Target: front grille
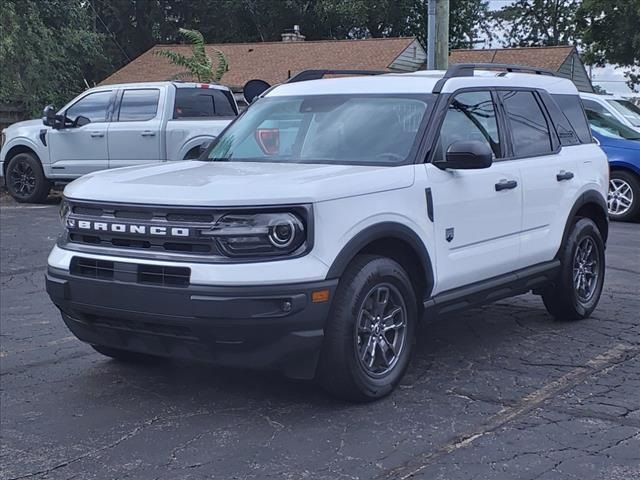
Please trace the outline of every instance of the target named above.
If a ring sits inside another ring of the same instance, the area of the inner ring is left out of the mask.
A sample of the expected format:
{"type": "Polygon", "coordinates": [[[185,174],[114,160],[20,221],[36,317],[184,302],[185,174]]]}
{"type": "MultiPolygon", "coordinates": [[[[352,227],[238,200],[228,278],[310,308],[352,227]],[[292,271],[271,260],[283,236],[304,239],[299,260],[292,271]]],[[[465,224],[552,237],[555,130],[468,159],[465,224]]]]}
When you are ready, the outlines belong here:
{"type": "Polygon", "coordinates": [[[95,279],[172,287],[184,287],[190,284],[190,268],[184,267],[162,266],[108,261],[82,257],[73,257],[70,266],[70,274],[95,279]]]}
{"type": "Polygon", "coordinates": [[[181,207],[139,206],[87,203],[72,201],[70,205],[70,213],[67,224],[67,241],[83,245],[142,251],[207,255],[221,255],[216,243],[213,239],[200,235],[200,231],[210,229],[222,213],[208,208],[187,208],[181,207]],[[115,231],[78,228],[82,221],[94,225],[100,222],[110,226],[117,224],[126,226],[126,231],[115,231]],[[168,232],[178,229],[189,232],[189,235],[151,234],[151,228],[164,229],[168,232]],[[137,231],[132,232],[131,227],[137,227],[137,231]],[[144,232],[139,231],[144,227],[144,232]]]}

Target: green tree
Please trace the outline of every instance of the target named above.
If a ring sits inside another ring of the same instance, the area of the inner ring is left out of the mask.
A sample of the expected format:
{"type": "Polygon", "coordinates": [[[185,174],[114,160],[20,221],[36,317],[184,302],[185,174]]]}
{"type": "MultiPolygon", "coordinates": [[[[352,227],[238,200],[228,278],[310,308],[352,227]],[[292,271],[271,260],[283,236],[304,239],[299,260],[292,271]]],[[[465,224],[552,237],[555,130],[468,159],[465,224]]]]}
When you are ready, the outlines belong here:
{"type": "Polygon", "coordinates": [[[228,63],[223,53],[218,50],[214,50],[217,65],[214,70],[214,62],[208,55],[206,51],[204,38],[199,31],[180,28],[179,31],[191,45],[192,49],[192,56],[187,56],[171,50],[161,50],[157,51],[157,55],[168,58],[170,62],[175,65],[187,69],[177,74],[174,78],[194,78],[198,81],[203,82],[219,82],[223,75],[228,69],[228,63]]]}
{"type": "Polygon", "coordinates": [[[626,68],[625,76],[627,77],[629,87],[633,89],[640,84],[640,0],[583,0],[578,10],[578,20],[577,25],[586,51],[585,56],[587,63],[601,66],[609,63],[619,65],[626,68]]]}
{"type": "Polygon", "coordinates": [[[571,44],[575,39],[576,12],[580,0],[516,0],[513,4],[507,5],[497,12],[494,15],[500,26],[506,33],[505,46],[551,46],[571,44]]]}
{"type": "Polygon", "coordinates": [[[21,103],[29,114],[38,114],[46,103],[53,103],[60,106],[82,91],[93,81],[92,74],[93,64],[102,60],[102,35],[94,31],[89,10],[84,0],[4,0],[0,20],[0,103],[21,103]]]}

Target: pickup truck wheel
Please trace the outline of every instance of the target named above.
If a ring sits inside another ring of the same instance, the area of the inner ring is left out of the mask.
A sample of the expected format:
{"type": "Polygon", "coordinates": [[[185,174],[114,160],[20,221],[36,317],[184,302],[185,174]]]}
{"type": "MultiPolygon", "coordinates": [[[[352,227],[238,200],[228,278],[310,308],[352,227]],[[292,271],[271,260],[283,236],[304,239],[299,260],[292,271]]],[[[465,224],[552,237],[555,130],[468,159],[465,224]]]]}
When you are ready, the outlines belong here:
{"type": "Polygon", "coordinates": [[[640,179],[632,173],[620,170],[613,170],[610,175],[609,187],[607,203],[609,215],[612,220],[623,221],[631,221],[637,219],[640,214],[640,179]]]}
{"type": "Polygon", "coordinates": [[[595,223],[590,218],[580,218],[575,224],[561,252],[561,269],[557,282],[546,289],[542,296],[545,306],[550,314],[554,316],[556,320],[577,320],[589,317],[597,305],[603,288],[605,269],[605,255],[604,244],[599,230],[595,223]]]}
{"type": "Polygon", "coordinates": [[[417,319],[417,301],[408,275],[398,263],[388,258],[370,255],[357,256],[349,266],[340,281],[325,329],[325,336],[318,369],[317,379],[326,390],[339,397],[352,401],[366,402],[378,399],[390,393],[401,380],[409,364],[412,350],[417,319]]]}
{"type": "Polygon", "coordinates": [[[99,345],[91,345],[91,347],[99,353],[103,355],[125,363],[144,363],[149,364],[154,363],[158,363],[165,360],[161,357],[150,355],[103,346],[99,345]]]}
{"type": "Polygon", "coordinates": [[[16,155],[9,162],[6,173],[6,185],[7,189],[13,198],[18,202],[31,203],[39,203],[43,202],[47,199],[51,185],[44,175],[41,164],[33,154],[24,152],[16,155]]]}

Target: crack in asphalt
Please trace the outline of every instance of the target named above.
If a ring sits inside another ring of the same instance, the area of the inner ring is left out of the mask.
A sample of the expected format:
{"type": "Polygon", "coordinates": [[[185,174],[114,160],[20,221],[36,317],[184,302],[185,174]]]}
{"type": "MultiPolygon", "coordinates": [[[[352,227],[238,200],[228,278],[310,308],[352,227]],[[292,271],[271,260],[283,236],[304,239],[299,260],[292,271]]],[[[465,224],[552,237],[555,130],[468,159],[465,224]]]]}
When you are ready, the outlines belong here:
{"type": "Polygon", "coordinates": [[[410,460],[402,465],[382,472],[375,478],[405,480],[415,476],[423,471],[431,464],[442,457],[452,453],[459,449],[467,447],[480,438],[490,434],[519,417],[530,412],[548,400],[569,390],[590,377],[599,374],[603,374],[640,354],[640,345],[617,344],[612,348],[588,361],[584,366],[577,367],[568,373],[527,395],[514,406],[504,408],[497,414],[492,417],[480,428],[459,436],[447,444],[434,451],[415,456],[410,460]]]}

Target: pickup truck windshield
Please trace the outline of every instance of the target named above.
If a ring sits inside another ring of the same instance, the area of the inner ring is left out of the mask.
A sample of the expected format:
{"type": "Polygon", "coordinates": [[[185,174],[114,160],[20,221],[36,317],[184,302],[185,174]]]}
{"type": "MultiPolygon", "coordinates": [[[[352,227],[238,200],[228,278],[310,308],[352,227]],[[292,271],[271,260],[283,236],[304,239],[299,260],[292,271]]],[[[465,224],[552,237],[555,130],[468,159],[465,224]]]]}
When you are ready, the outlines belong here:
{"type": "Polygon", "coordinates": [[[317,95],[298,97],[268,97],[260,99],[253,105],[217,139],[205,159],[212,161],[234,161],[349,164],[360,165],[394,165],[404,163],[414,146],[419,128],[432,102],[432,95],[317,95]]]}

